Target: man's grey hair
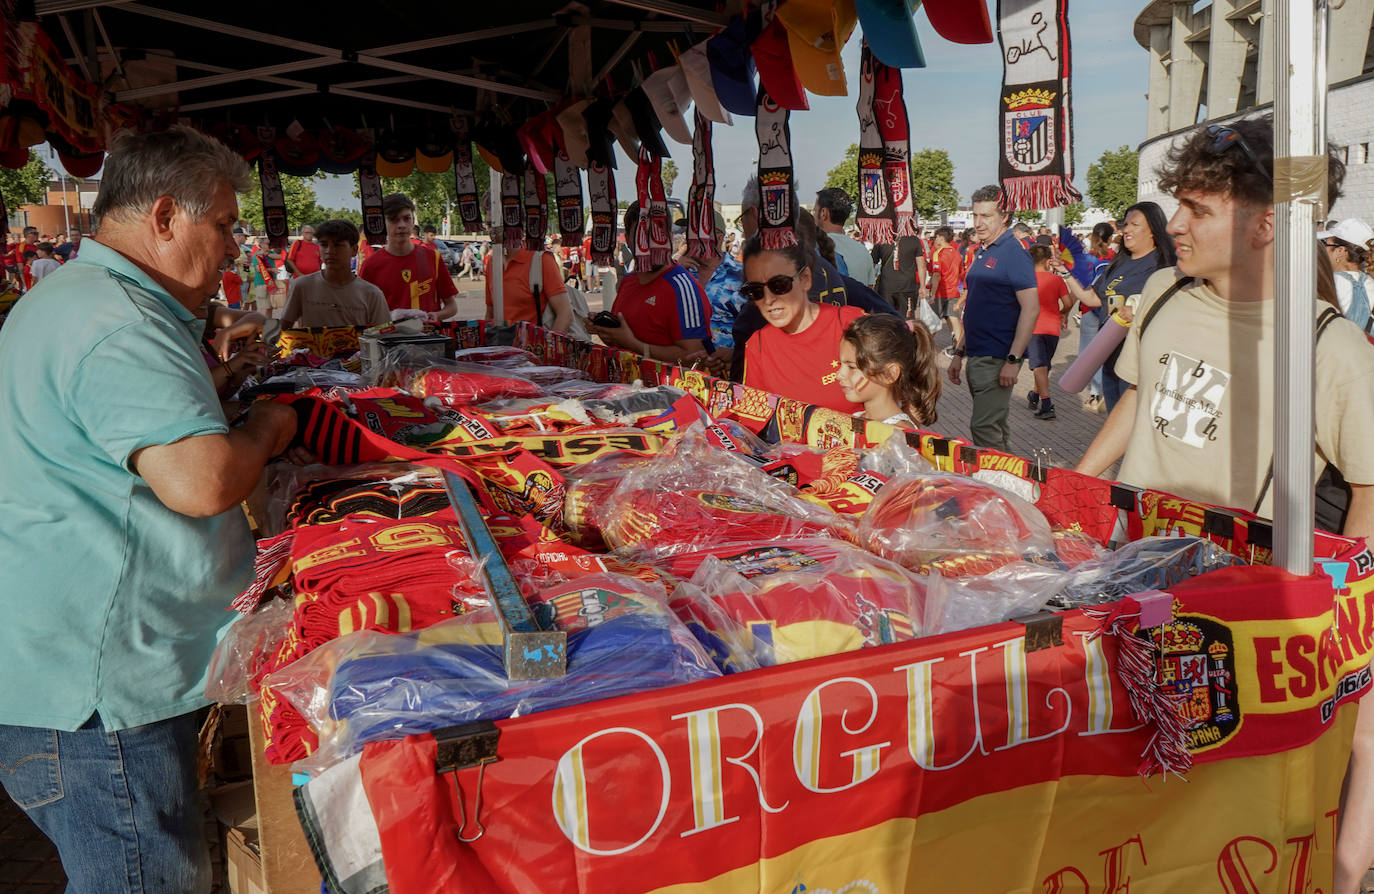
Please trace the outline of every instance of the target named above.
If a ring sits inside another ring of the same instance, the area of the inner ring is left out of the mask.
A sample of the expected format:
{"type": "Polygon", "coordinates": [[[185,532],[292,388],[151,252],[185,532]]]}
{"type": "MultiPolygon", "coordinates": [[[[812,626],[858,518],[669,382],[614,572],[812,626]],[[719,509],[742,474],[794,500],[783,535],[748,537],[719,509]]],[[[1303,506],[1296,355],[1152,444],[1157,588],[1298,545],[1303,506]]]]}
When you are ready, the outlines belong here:
{"type": "Polygon", "coordinates": [[[975,190],[972,194],[970,203],[989,202],[987,201],[1000,202],[1002,195],[1000,187],[996,185],[986,185],[975,190]]]}
{"type": "Polygon", "coordinates": [[[1012,226],[1012,232],[1019,236],[1029,236],[1032,232],[1029,226],[1024,222],[1019,221],[1012,226]]]}
{"type": "Polygon", "coordinates": [[[145,215],[160,196],[171,196],[192,220],[201,220],[208,214],[220,185],[227,183],[238,193],[246,192],[251,186],[251,170],[239,155],[223,143],[197,130],[179,125],[162,132],[146,133],[125,132],[117,138],[104,165],[98,194],[91,212],[101,221],[145,215]]]}

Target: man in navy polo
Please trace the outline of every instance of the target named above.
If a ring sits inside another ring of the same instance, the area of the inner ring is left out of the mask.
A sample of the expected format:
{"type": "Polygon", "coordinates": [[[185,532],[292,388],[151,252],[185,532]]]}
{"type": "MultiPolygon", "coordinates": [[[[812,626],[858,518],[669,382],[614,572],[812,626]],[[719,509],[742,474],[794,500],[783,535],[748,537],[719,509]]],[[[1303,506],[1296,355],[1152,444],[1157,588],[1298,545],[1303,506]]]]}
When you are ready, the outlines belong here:
{"type": "Polygon", "coordinates": [[[963,339],[957,344],[947,373],[952,384],[961,383],[961,369],[967,356],[966,376],[972,397],[971,434],[975,445],[1011,452],[1008,420],[1009,402],[1039,310],[1036,276],[1029,254],[1008,229],[1010,214],[1000,208],[1001,191],[997,185],[981,186],[972,196],[973,224],[980,246],[966,274],[967,289],[963,339]]]}

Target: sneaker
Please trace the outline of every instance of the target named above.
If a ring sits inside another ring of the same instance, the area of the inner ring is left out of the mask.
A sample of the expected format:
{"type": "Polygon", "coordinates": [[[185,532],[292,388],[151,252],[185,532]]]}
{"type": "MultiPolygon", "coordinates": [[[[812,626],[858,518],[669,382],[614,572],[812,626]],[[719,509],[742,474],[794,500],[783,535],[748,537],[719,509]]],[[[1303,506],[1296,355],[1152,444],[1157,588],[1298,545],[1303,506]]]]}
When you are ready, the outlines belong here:
{"type": "Polygon", "coordinates": [[[952,358],[955,356],[954,353],[955,349],[953,345],[944,348],[942,352],[945,357],[952,358]]]}
{"type": "Polygon", "coordinates": [[[1052,420],[1056,419],[1056,414],[1052,404],[1039,409],[1034,415],[1035,418],[1043,420],[1052,420]]]}
{"type": "Polygon", "coordinates": [[[1029,409],[1033,412],[1038,411],[1039,407],[1039,396],[1037,392],[1032,391],[1027,396],[1027,401],[1029,409]]]}

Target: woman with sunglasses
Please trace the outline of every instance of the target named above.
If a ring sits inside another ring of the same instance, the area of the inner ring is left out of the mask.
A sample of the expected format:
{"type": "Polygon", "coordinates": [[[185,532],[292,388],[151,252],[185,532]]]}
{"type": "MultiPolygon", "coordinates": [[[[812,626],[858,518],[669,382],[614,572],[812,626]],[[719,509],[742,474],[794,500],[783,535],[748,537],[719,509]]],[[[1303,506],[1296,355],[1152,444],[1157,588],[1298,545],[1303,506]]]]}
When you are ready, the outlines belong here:
{"type": "MultiPolygon", "coordinates": [[[[1159,205],[1153,202],[1141,202],[1127,208],[1121,233],[1123,248],[1093,281],[1091,288],[1085,288],[1072,277],[1064,279],[1073,297],[1090,309],[1083,317],[1094,314],[1100,324],[1105,322],[1108,315],[1119,310],[1126,319],[1131,319],[1132,309],[1124,303],[1128,299],[1140,295],[1147,280],[1157,270],[1173,266],[1176,262],[1174,243],[1167,230],[1168,221],[1159,205]]],[[[1125,387],[1114,371],[1114,364],[1121,351],[1119,346],[1102,366],[1102,389],[1108,414],[1112,411],[1125,387]]]]}
{"type": "Polygon", "coordinates": [[[1370,316],[1374,302],[1374,278],[1365,272],[1371,248],[1374,244],[1374,231],[1363,221],[1356,217],[1340,221],[1318,235],[1334,271],[1336,294],[1342,314],[1369,334],[1374,326],[1374,319],[1370,316]]]}
{"type": "Polygon", "coordinates": [[[783,249],[765,251],[757,234],[746,243],[743,253],[743,281],[738,293],[755,306],[767,325],[749,337],[744,350],[743,384],[851,415],[863,411],[863,405],[847,400],[837,376],[840,345],[847,325],[865,314],[861,308],[809,301],[812,275],[809,261],[816,248],[802,241],[783,249]]]}

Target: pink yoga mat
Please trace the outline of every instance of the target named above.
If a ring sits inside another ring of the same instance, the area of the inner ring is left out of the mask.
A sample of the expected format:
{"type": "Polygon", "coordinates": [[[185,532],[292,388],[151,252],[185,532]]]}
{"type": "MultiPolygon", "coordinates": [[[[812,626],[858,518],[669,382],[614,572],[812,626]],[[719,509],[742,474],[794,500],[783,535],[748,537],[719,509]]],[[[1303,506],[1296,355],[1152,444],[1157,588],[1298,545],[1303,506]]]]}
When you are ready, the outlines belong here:
{"type": "Polygon", "coordinates": [[[1131,325],[1114,312],[1095,337],[1061,376],[1058,383],[1061,389],[1070,393],[1080,392],[1088,383],[1114,350],[1122,343],[1131,325]]]}

